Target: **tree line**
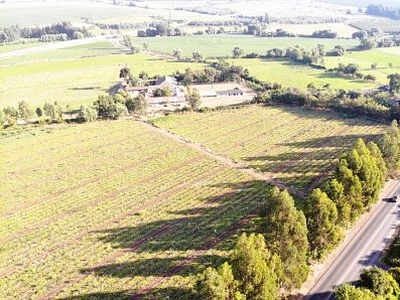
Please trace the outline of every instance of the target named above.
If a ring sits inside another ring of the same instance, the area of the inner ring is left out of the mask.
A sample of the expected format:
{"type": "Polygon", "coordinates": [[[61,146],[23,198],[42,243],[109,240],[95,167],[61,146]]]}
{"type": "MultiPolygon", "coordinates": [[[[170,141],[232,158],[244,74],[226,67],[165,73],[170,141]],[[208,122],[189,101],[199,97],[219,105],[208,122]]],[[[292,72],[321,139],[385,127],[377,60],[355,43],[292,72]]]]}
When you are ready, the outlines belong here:
{"type": "Polygon", "coordinates": [[[380,4],[372,4],[368,6],[366,10],[366,14],[371,15],[385,17],[396,20],[400,20],[400,7],[392,7],[384,6],[380,4]]]}
{"type": "Polygon", "coordinates": [[[64,22],[60,23],[56,23],[51,25],[44,26],[22,27],[16,25],[0,28],[0,42],[14,42],[18,41],[22,38],[36,38],[42,41],[48,41],[58,39],[69,40],[74,39],[78,39],[90,36],[90,34],[86,28],[78,28],[74,26],[69,22],[64,22]],[[51,37],[54,36],[55,38],[51,37]]]}
{"type": "MultiPolygon", "coordinates": [[[[200,299],[280,299],[302,285],[308,276],[310,260],[321,260],[342,239],[342,232],[377,201],[389,170],[393,171],[398,168],[400,160],[400,132],[397,122],[393,122],[390,129],[377,144],[358,139],[353,148],[339,160],[333,175],[328,181],[312,191],[298,205],[301,209],[297,208],[293,197],[287,192],[274,187],[266,192],[265,200],[259,206],[259,219],[252,232],[242,234],[238,239],[226,262],[215,268],[210,267],[198,276],[194,289],[200,299]]],[[[390,287],[381,287],[380,293],[393,293],[398,296],[399,289],[389,275],[384,276],[374,270],[368,270],[361,276],[365,286],[376,286],[370,283],[378,275],[386,279],[390,287]]],[[[339,298],[343,295],[351,295],[354,288],[345,285],[336,290],[337,299],[362,299],[360,298],[339,298]]]]}

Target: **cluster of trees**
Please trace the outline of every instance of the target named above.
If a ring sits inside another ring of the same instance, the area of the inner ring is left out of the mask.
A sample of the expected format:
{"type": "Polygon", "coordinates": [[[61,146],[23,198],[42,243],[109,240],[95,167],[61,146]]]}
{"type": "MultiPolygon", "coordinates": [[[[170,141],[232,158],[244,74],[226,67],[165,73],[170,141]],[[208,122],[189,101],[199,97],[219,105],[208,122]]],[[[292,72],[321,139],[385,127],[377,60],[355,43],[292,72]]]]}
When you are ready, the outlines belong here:
{"type": "Polygon", "coordinates": [[[366,10],[366,14],[370,15],[379,16],[390,18],[396,20],[400,20],[400,7],[390,7],[384,6],[380,4],[374,5],[372,4],[368,6],[366,10]]]}
{"type": "Polygon", "coordinates": [[[362,30],[353,33],[352,38],[359,39],[360,43],[357,50],[369,50],[373,48],[393,47],[400,46],[400,36],[396,34],[388,35],[383,35],[383,33],[380,29],[375,27],[368,31],[362,30]]]}
{"type": "Polygon", "coordinates": [[[47,124],[54,123],[61,123],[67,120],[68,121],[73,121],[81,123],[93,121],[97,119],[97,112],[94,108],[81,106],[78,110],[70,110],[64,111],[57,101],[53,103],[47,102],[41,107],[41,106],[34,108],[26,101],[20,101],[17,108],[9,106],[0,111],[0,129],[7,127],[11,127],[17,124],[18,119],[19,120],[29,123],[47,124]]]}
{"type": "Polygon", "coordinates": [[[318,67],[323,67],[324,63],[325,50],[324,45],[320,44],[315,48],[313,48],[310,50],[306,49],[299,46],[294,47],[290,47],[285,50],[278,48],[274,48],[266,51],[266,57],[285,57],[291,60],[302,63],[308,65],[318,67]]]}
{"type": "Polygon", "coordinates": [[[0,42],[14,42],[20,40],[20,38],[33,38],[42,39],[42,36],[45,36],[42,41],[59,40],[66,37],[69,40],[74,39],[78,39],[90,36],[90,34],[86,28],[77,28],[73,26],[70,22],[63,22],[46,26],[24,27],[20,27],[17,25],[12,26],[3,28],[0,28],[0,42]],[[54,38],[50,38],[50,36],[55,36],[54,38]]]}
{"type": "Polygon", "coordinates": [[[187,86],[194,84],[208,84],[224,82],[240,81],[248,75],[248,71],[241,66],[233,65],[230,64],[224,60],[219,60],[219,62],[213,63],[212,67],[207,68],[198,70],[186,69],[184,73],[177,71],[173,75],[177,81],[187,86]]]}
{"type": "Polygon", "coordinates": [[[199,277],[196,288],[202,299],[280,299],[281,293],[287,293],[301,285],[306,279],[308,274],[307,257],[308,246],[306,220],[304,214],[295,207],[294,200],[287,191],[281,191],[275,186],[267,195],[260,208],[260,215],[261,221],[256,233],[241,235],[228,261],[223,264],[216,269],[208,268],[199,277]]]}
{"type": "MultiPolygon", "coordinates": [[[[350,63],[346,65],[342,63],[339,63],[337,68],[329,69],[326,72],[336,73],[353,77],[358,79],[362,79],[368,81],[373,81],[373,83],[376,79],[376,77],[370,74],[364,75],[364,74],[360,72],[360,70],[359,66],[353,63],[350,63]]],[[[372,64],[371,67],[372,69],[376,68],[376,65],[372,64]]]]}
{"type": "Polygon", "coordinates": [[[257,23],[253,24],[249,24],[244,30],[244,34],[255,35],[255,36],[266,37],[295,37],[296,35],[289,32],[283,29],[279,28],[274,31],[268,31],[266,26],[261,24],[264,24],[262,23],[257,23]]]}
{"type": "Polygon", "coordinates": [[[138,30],[137,35],[139,37],[146,37],[165,36],[181,36],[186,34],[179,28],[173,28],[167,23],[159,23],[154,26],[155,27],[150,27],[145,30],[138,30]]]}
{"type": "Polygon", "coordinates": [[[127,115],[130,113],[134,113],[141,114],[145,112],[147,105],[144,95],[140,94],[135,97],[132,96],[128,93],[124,92],[120,92],[113,96],[109,95],[102,95],[98,96],[97,100],[93,103],[93,107],[97,113],[97,117],[101,119],[110,119],[115,120],[127,115]]]}
{"type": "Polygon", "coordinates": [[[329,84],[317,88],[313,83],[309,84],[305,92],[295,88],[282,88],[281,85],[268,83],[261,81],[249,75],[243,77],[243,79],[250,83],[257,93],[253,100],[254,103],[299,105],[314,108],[323,108],[330,109],[352,115],[368,116],[382,122],[391,122],[393,119],[400,120],[400,107],[392,100],[396,93],[400,92],[400,74],[391,74],[387,76],[390,80],[386,90],[381,92],[377,91],[371,92],[366,90],[365,92],[339,89],[340,90],[331,90],[329,84]]]}
{"type": "Polygon", "coordinates": [[[348,284],[344,284],[335,289],[335,299],[340,300],[346,300],[350,299],[355,300],[396,300],[400,295],[400,290],[399,286],[400,280],[400,268],[393,268],[388,271],[386,271],[377,267],[371,267],[373,268],[363,270],[360,276],[360,280],[358,281],[356,286],[348,284]]]}
{"type": "Polygon", "coordinates": [[[333,32],[330,30],[320,30],[312,33],[311,37],[316,38],[328,38],[333,39],[337,37],[337,33],[333,32]]]}

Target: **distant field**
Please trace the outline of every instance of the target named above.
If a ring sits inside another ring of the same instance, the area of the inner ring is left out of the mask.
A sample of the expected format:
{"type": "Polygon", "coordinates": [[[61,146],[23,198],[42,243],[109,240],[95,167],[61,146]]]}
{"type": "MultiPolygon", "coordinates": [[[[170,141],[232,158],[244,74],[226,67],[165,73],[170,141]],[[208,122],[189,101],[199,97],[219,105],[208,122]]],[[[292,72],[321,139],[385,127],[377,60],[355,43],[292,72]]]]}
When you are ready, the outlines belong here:
{"type": "Polygon", "coordinates": [[[195,276],[211,263],[221,262],[242,228],[248,227],[258,202],[264,199],[267,186],[234,169],[225,166],[179,143],[166,138],[142,124],[132,121],[100,122],[78,126],[42,127],[24,135],[1,137],[0,150],[3,160],[3,167],[8,175],[3,178],[0,192],[5,196],[0,205],[0,293],[3,300],[26,299],[126,299],[140,291],[146,291],[144,299],[192,299],[189,291],[195,276]],[[165,276],[164,281],[158,282],[158,276],[165,276]],[[145,289],[152,284],[153,289],[145,289]]]}
{"type": "Polygon", "coordinates": [[[326,57],[325,59],[327,68],[337,67],[340,62],[347,64],[348,63],[355,63],[359,65],[363,74],[371,74],[376,76],[378,82],[384,83],[388,83],[387,75],[394,73],[400,73],[400,47],[396,47],[392,48],[382,48],[376,49],[369,51],[355,51],[350,53],[346,53],[346,55],[341,57],[326,57]],[[377,62],[377,70],[372,70],[371,65],[377,62]],[[389,67],[389,63],[391,63],[393,67],[389,67]]]}
{"type": "Polygon", "coordinates": [[[384,127],[360,118],[345,118],[339,114],[304,109],[296,107],[264,107],[252,106],[244,109],[219,111],[202,114],[174,115],[158,119],[153,122],[158,126],[171,131],[235,160],[244,162],[261,171],[270,173],[275,177],[295,187],[302,188],[309,188],[320,182],[331,171],[341,154],[351,147],[357,138],[361,137],[367,140],[376,139],[383,131],[384,127]]]}
{"type": "Polygon", "coordinates": [[[113,53],[121,53],[119,49],[112,47],[110,43],[101,42],[81,47],[75,47],[44,52],[6,60],[0,60],[0,83],[0,107],[5,107],[9,105],[16,106],[18,101],[25,100],[34,106],[42,105],[46,102],[52,102],[57,101],[64,107],[68,104],[71,108],[91,104],[101,92],[105,92],[119,80],[118,75],[121,67],[128,65],[135,75],[144,70],[151,75],[161,75],[170,74],[178,70],[183,71],[189,66],[194,69],[204,65],[169,61],[160,58],[142,54],[134,55],[121,54],[111,55],[113,53]]]}
{"type": "Polygon", "coordinates": [[[0,42],[0,53],[12,51],[27,48],[34,47],[40,45],[42,45],[43,44],[39,42],[35,40],[36,41],[31,41],[24,43],[13,43],[1,44],[0,42]]]}
{"type": "Polygon", "coordinates": [[[300,63],[295,63],[285,59],[238,59],[234,60],[231,60],[232,63],[243,66],[249,70],[252,75],[261,80],[273,83],[276,82],[281,84],[285,87],[296,87],[305,91],[309,83],[313,83],[319,87],[328,84],[334,89],[360,89],[368,87],[372,87],[376,84],[360,80],[345,78],[335,74],[326,73],[325,70],[315,69],[300,63]]]}
{"type": "Polygon", "coordinates": [[[275,47],[282,48],[299,45],[306,48],[313,48],[320,44],[324,44],[327,50],[332,49],[334,46],[339,44],[349,48],[356,46],[359,41],[348,39],[323,39],[301,38],[264,38],[245,35],[207,35],[203,36],[166,37],[144,38],[134,38],[140,46],[145,42],[149,44],[149,49],[171,53],[178,48],[182,50],[182,55],[191,57],[193,51],[201,51],[205,57],[214,56],[232,56],[232,49],[237,46],[243,49],[244,53],[257,52],[261,54],[265,54],[267,50],[275,47]]]}
{"type": "Polygon", "coordinates": [[[352,21],[351,25],[360,30],[364,30],[368,31],[372,29],[373,28],[379,28],[383,31],[388,32],[399,32],[400,30],[400,21],[396,20],[392,20],[387,18],[376,18],[374,19],[365,20],[353,22],[352,21]]]}

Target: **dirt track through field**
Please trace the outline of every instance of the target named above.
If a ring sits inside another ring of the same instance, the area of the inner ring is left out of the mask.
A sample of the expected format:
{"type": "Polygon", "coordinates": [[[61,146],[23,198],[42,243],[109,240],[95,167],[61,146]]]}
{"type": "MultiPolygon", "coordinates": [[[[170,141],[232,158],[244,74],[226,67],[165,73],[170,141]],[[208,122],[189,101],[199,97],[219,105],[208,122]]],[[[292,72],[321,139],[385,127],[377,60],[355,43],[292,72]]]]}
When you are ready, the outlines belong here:
{"type": "Polygon", "coordinates": [[[290,193],[299,195],[303,193],[298,190],[299,189],[295,189],[278,180],[274,179],[272,173],[263,173],[256,170],[250,167],[246,164],[242,162],[236,162],[229,158],[220,154],[216,153],[202,145],[195,143],[184,138],[169,131],[160,128],[155,126],[148,123],[143,122],[144,126],[146,126],[150,129],[156,131],[162,135],[169,138],[184,144],[193,149],[226,165],[230,167],[238,170],[253,177],[255,179],[264,181],[281,189],[287,189],[290,193]]]}

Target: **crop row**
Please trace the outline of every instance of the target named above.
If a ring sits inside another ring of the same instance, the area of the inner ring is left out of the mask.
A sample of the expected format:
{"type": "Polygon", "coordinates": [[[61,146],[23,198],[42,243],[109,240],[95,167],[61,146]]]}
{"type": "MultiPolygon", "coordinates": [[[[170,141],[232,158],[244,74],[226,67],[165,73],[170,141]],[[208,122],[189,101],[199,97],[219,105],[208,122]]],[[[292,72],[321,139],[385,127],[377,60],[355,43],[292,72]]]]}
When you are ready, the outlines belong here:
{"type": "MultiPolygon", "coordinates": [[[[84,149],[84,151],[91,151],[108,143],[109,137],[120,134],[122,128],[116,124],[110,125],[106,123],[98,123],[101,128],[97,128],[91,124],[86,127],[79,126],[67,127],[51,131],[47,134],[36,135],[19,139],[14,139],[7,148],[8,152],[12,155],[6,163],[6,167],[15,173],[20,170],[24,173],[30,171],[39,169],[48,164],[52,165],[64,159],[70,158],[74,154],[78,154],[82,151],[78,145],[84,143],[88,143],[94,145],[89,149],[84,149]],[[31,153],[40,149],[43,155],[32,162],[31,153]],[[51,137],[56,134],[57,140],[51,137]],[[54,157],[57,160],[50,160],[54,157]]],[[[121,137],[126,138],[127,134],[131,138],[139,137],[141,133],[129,132],[121,137]]]]}
{"type": "Polygon", "coordinates": [[[141,156],[136,156],[128,151],[123,151],[116,162],[112,154],[118,150],[109,148],[105,149],[108,155],[100,154],[94,154],[83,157],[79,157],[79,161],[76,159],[66,162],[61,168],[44,169],[34,174],[35,178],[27,178],[32,176],[26,176],[24,183],[28,186],[23,188],[16,183],[10,193],[10,197],[4,202],[4,206],[12,208],[11,212],[4,209],[3,216],[13,217],[15,214],[30,213],[23,211],[38,205],[44,205],[46,201],[54,199],[57,196],[78,188],[83,188],[88,184],[104,180],[103,179],[128,170],[145,161],[153,159],[160,155],[167,155],[175,149],[174,145],[167,145],[162,141],[156,141],[152,144],[132,147],[131,152],[146,146],[148,150],[141,156]],[[81,169],[87,170],[84,172],[76,172],[77,165],[81,169]]]}
{"type": "Polygon", "coordinates": [[[313,181],[313,177],[317,177],[334,164],[340,155],[353,144],[358,137],[363,137],[367,139],[373,138],[383,132],[383,127],[364,119],[341,119],[339,114],[330,112],[310,111],[299,108],[268,108],[255,106],[233,111],[220,112],[219,119],[208,118],[202,123],[198,120],[197,127],[209,129],[203,135],[197,136],[196,131],[189,132],[190,125],[185,126],[185,121],[189,125],[191,116],[175,116],[164,121],[160,120],[160,125],[178,134],[186,133],[186,136],[212,150],[237,160],[242,160],[250,166],[259,170],[273,173],[275,177],[297,187],[305,187],[313,181]],[[222,130],[221,121],[235,123],[237,130],[222,130]],[[251,123],[244,121],[242,116],[252,119],[252,115],[248,112],[253,113],[258,121],[251,123]],[[267,116],[274,114],[274,118],[259,118],[263,113],[267,116]]]}
{"type": "MultiPolygon", "coordinates": [[[[41,273],[46,271],[46,265],[55,268],[58,262],[62,264],[63,260],[68,260],[69,266],[65,266],[56,273],[63,273],[65,281],[68,277],[68,270],[75,270],[79,269],[74,263],[81,265],[83,260],[87,263],[93,262],[101,255],[109,255],[113,252],[101,242],[95,243],[93,235],[97,234],[92,232],[88,237],[81,241],[74,241],[73,249],[69,248],[50,256],[43,260],[38,262],[36,269],[36,275],[46,276],[41,273]],[[83,241],[95,248],[80,246],[83,241]]],[[[196,204],[192,201],[202,201],[206,196],[199,192],[208,192],[206,187],[194,188],[198,189],[198,193],[194,193],[192,189],[187,188],[182,191],[183,195],[178,193],[167,197],[162,201],[166,201],[165,205],[160,205],[153,207],[151,211],[147,211],[142,221],[136,216],[129,215],[126,220],[121,220],[118,224],[117,231],[121,227],[125,229],[125,225],[131,227],[138,224],[155,222],[155,227],[161,221],[165,219],[165,212],[182,208],[186,208],[195,207],[196,204]],[[199,197],[192,198],[197,194],[199,197]]],[[[116,236],[112,236],[110,243],[113,241],[118,241],[118,248],[120,247],[125,248],[123,241],[126,237],[129,240],[143,236],[149,231],[154,230],[153,226],[147,225],[142,230],[126,232],[122,230],[122,237],[116,236]]],[[[20,282],[24,283],[27,275],[29,279],[29,268],[27,273],[17,274],[20,282]]],[[[219,175],[219,181],[226,179],[232,180],[226,172],[219,175]]],[[[183,235],[188,230],[185,226],[182,231],[183,235]]],[[[68,241],[67,235],[64,239],[68,241]]],[[[59,283],[54,285],[59,286],[59,283]]],[[[202,231],[205,230],[200,227],[202,231]]],[[[222,209],[217,212],[223,211],[222,209]]],[[[89,222],[92,220],[86,220],[89,222]]],[[[180,239],[183,241],[186,239],[180,239]]]]}
{"type": "MultiPolygon", "coordinates": [[[[95,153],[81,157],[77,160],[73,159],[65,162],[62,168],[45,168],[40,172],[38,172],[32,180],[27,174],[25,182],[30,188],[21,188],[16,185],[15,192],[11,191],[10,195],[12,198],[5,202],[4,205],[11,203],[11,208],[17,208],[19,215],[23,210],[33,206],[46,203],[46,201],[71,190],[79,188],[84,188],[87,184],[97,182],[121,172],[124,172],[144,162],[170,153],[176,150],[176,146],[172,143],[168,144],[162,139],[151,140],[147,143],[132,141],[133,145],[126,143],[118,146],[104,148],[101,153],[95,153]],[[135,151],[144,152],[140,155],[135,155],[135,151]],[[77,172],[77,166],[85,172],[77,172]],[[23,199],[19,203],[19,198],[23,199]],[[45,183],[50,180],[49,184],[45,183]]],[[[14,209],[12,215],[17,213],[14,209]]]]}
{"type": "MultiPolygon", "coordinates": [[[[73,211],[67,211],[61,214],[56,218],[45,220],[47,224],[40,224],[16,239],[4,245],[4,248],[10,251],[14,256],[24,252],[26,248],[20,247],[21,243],[29,245],[33,243],[37,240],[47,239],[51,237],[53,243],[58,241],[61,245],[66,237],[74,233],[80,228],[79,224],[85,229],[88,224],[82,224],[82,218],[92,214],[97,215],[103,211],[106,217],[110,212],[115,213],[120,209],[125,210],[124,202],[130,203],[130,205],[140,205],[147,197],[156,196],[162,193],[165,186],[172,188],[176,182],[182,183],[182,176],[190,176],[190,174],[201,174],[208,169],[199,167],[195,162],[192,164],[187,161],[182,164],[179,172],[172,173],[175,167],[165,169],[155,173],[150,171],[146,178],[145,174],[135,174],[137,179],[129,184],[124,185],[113,191],[96,193],[91,199],[74,198],[67,194],[69,205],[66,207],[72,207],[73,211]],[[157,188],[152,188],[152,184],[158,184],[157,188]]],[[[35,256],[36,252],[40,253],[47,250],[50,245],[36,245],[30,247],[30,254],[35,256]]],[[[55,215],[58,208],[49,206],[49,213],[53,207],[55,215]]],[[[209,165],[203,159],[203,166],[209,165]]],[[[98,221],[102,218],[97,218],[92,221],[98,221]]],[[[6,259],[3,258],[3,263],[7,263],[6,259]]],[[[21,264],[25,258],[22,258],[21,264]]],[[[60,201],[64,200],[61,197],[60,201]]]]}
{"type": "MultiPolygon", "coordinates": [[[[179,258],[173,261],[180,264],[198,250],[205,250],[210,247],[205,247],[204,241],[215,241],[217,233],[224,230],[230,224],[234,224],[251,210],[264,193],[263,189],[244,193],[233,194],[225,197],[227,200],[206,213],[196,217],[197,210],[193,210],[189,214],[178,220],[179,225],[175,223],[175,226],[165,231],[161,231],[159,235],[153,238],[145,244],[135,248],[136,253],[128,253],[118,259],[116,263],[111,264],[108,262],[106,266],[103,266],[99,269],[109,268],[117,276],[122,273],[127,281],[121,282],[122,286],[129,286],[130,288],[142,285],[146,282],[152,282],[152,276],[140,276],[135,269],[129,270],[128,268],[138,260],[149,260],[149,266],[145,269],[149,275],[153,273],[161,273],[161,271],[168,270],[169,263],[163,260],[165,253],[171,256],[171,251],[176,252],[179,258]],[[149,257],[157,257],[150,259],[149,257]],[[195,217],[194,219],[188,216],[195,217]]],[[[79,283],[79,290],[81,286],[91,286],[99,279],[97,275],[99,268],[98,267],[91,271],[95,273],[79,283]]],[[[109,288],[115,287],[115,282],[107,280],[109,278],[101,278],[102,282],[102,287],[109,288]]]]}

